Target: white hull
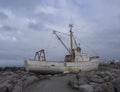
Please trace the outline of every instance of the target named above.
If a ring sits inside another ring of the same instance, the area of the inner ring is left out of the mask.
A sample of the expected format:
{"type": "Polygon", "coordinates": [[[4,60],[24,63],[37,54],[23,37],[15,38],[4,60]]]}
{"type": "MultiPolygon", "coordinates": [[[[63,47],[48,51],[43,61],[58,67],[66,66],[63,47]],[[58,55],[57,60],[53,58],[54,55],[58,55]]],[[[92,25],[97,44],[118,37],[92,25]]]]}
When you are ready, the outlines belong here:
{"type": "Polygon", "coordinates": [[[75,62],[66,62],[66,65],[65,62],[53,62],[49,61],[48,63],[48,61],[44,61],[40,62],[41,61],[26,60],[25,63],[25,68],[29,71],[35,72],[46,73],[64,73],[68,72],[73,73],[80,71],[86,71],[97,70],[98,68],[99,61],[98,59],[94,59],[90,61],[75,62]]]}

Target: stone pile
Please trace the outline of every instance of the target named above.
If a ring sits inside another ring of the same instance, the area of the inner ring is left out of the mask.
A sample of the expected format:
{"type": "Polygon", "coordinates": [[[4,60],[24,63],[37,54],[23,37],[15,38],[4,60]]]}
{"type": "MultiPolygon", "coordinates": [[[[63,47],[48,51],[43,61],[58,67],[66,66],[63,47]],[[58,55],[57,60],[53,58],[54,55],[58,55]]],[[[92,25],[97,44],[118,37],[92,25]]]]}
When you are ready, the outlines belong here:
{"type": "Polygon", "coordinates": [[[78,90],[81,92],[120,92],[120,64],[118,65],[102,65],[100,66],[98,71],[85,72],[81,72],[77,74],[76,75],[76,80],[74,79],[70,79],[69,82],[69,86],[70,84],[72,88],[80,89],[78,90]]]}
{"type": "Polygon", "coordinates": [[[4,68],[0,68],[0,92],[22,92],[23,89],[35,82],[40,80],[49,78],[49,76],[47,75],[40,75],[32,73],[27,72],[24,68],[25,67],[6,67],[4,68]]]}

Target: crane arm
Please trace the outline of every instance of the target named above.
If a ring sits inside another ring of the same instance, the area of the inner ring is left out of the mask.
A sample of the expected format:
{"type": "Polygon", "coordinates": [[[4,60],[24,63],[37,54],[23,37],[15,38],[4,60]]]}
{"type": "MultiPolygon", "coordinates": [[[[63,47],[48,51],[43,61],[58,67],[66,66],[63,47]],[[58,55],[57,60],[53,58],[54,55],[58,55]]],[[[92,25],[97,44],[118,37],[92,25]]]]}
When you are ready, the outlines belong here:
{"type": "Polygon", "coordinates": [[[61,39],[57,34],[55,30],[53,32],[56,36],[58,39],[62,44],[69,53],[71,54],[71,53],[67,47],[61,39]]]}

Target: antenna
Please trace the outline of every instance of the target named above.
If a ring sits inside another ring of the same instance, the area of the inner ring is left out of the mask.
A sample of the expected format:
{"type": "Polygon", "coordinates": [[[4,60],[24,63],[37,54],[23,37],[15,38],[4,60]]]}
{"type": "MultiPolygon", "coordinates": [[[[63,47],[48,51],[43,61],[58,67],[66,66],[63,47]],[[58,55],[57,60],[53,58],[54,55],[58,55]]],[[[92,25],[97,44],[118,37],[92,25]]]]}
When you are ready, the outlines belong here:
{"type": "Polygon", "coordinates": [[[71,14],[69,18],[70,19],[69,23],[74,24],[73,18],[73,14],[71,14]]]}

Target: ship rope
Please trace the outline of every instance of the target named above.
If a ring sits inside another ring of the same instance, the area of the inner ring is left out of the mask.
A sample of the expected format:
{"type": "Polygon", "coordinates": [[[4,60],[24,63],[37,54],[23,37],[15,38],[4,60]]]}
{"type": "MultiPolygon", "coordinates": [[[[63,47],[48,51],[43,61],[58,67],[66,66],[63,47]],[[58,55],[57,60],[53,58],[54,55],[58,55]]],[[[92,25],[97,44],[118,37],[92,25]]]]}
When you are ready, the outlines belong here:
{"type": "MultiPolygon", "coordinates": [[[[54,36],[53,37],[54,33],[52,33],[52,34],[49,40],[48,39],[48,44],[45,49],[45,52],[48,53],[48,51],[52,43],[53,38],[54,36]]],[[[55,32],[57,32],[59,34],[65,35],[69,36],[69,34],[61,32],[55,30],[55,32]]]]}
{"type": "MultiPolygon", "coordinates": [[[[75,45],[76,46],[77,46],[77,42],[76,42],[75,38],[84,45],[87,49],[91,51],[96,55],[98,55],[98,53],[85,43],[83,43],[85,42],[79,39],[79,38],[74,35],[73,38],[75,45]]],[[[46,49],[45,52],[48,53],[48,51],[52,43],[53,37],[53,32],[52,34],[49,40],[48,39],[48,44],[46,49]]],[[[65,35],[69,36],[69,34],[61,32],[55,30],[55,32],[65,35]]],[[[80,56],[83,61],[81,54],[80,55],[80,56]]]]}
{"type": "Polygon", "coordinates": [[[96,55],[98,55],[98,53],[89,46],[83,41],[76,37],[75,36],[76,39],[82,43],[83,43],[84,46],[90,50],[96,55]]]}
{"type": "Polygon", "coordinates": [[[54,30],[56,32],[64,35],[71,36],[69,34],[61,32],[54,30]]]}
{"type": "MultiPolygon", "coordinates": [[[[54,35],[53,37],[54,33],[52,33],[52,34],[49,40],[48,39],[48,44],[45,49],[45,53],[48,53],[49,48],[50,49],[53,39],[54,35]]],[[[69,34],[61,32],[55,30],[55,32],[65,35],[69,36],[69,34]]]]}

